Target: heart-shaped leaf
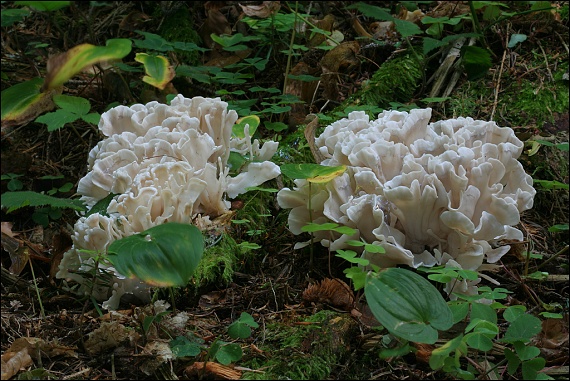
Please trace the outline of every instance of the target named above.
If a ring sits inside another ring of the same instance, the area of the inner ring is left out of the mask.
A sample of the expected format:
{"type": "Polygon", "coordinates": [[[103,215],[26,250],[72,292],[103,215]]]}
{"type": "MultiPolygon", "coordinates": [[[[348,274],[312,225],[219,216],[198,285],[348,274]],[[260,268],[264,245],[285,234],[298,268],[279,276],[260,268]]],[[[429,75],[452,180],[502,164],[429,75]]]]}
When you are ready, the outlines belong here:
{"type": "Polygon", "coordinates": [[[39,115],[56,107],[52,98],[56,92],[55,90],[47,92],[41,92],[41,88],[44,82],[43,78],[35,78],[31,80],[17,84],[2,91],[1,96],[1,118],[3,126],[13,126],[23,124],[34,119],[39,115]]]}
{"type": "Polygon", "coordinates": [[[201,231],[194,225],[171,222],[156,226],[145,231],[113,242],[108,249],[108,259],[119,273],[130,278],[137,278],[153,286],[164,287],[184,286],[188,283],[202,256],[204,248],[204,241],[201,231]]]}

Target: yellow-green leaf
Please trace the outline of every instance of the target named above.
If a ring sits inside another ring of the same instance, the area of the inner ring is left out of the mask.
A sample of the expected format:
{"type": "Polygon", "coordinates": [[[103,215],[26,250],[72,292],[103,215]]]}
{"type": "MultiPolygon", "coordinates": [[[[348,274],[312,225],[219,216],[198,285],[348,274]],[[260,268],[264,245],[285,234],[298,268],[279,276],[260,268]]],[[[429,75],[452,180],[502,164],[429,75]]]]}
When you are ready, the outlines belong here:
{"type": "Polygon", "coordinates": [[[44,89],[51,89],[56,88],[62,85],[68,80],[86,67],[102,61],[121,59],[130,53],[132,44],[131,40],[125,39],[109,39],[105,47],[88,44],[81,44],[59,55],[52,57],[48,60],[48,71],[44,85],[44,89]]]}
{"type": "Polygon", "coordinates": [[[34,119],[39,115],[47,111],[52,110],[55,106],[53,98],[57,91],[40,92],[40,90],[44,82],[43,78],[34,78],[32,80],[20,83],[4,90],[1,94],[1,118],[3,128],[23,124],[34,119]]]}
{"type": "Polygon", "coordinates": [[[249,126],[249,135],[252,137],[260,123],[260,118],[256,115],[250,115],[238,119],[234,125],[232,129],[233,134],[237,137],[242,139],[245,138],[245,134],[244,130],[247,123],[249,126]]]}
{"type": "Polygon", "coordinates": [[[168,60],[168,59],[162,56],[156,56],[143,53],[137,53],[134,60],[144,65],[146,75],[143,77],[143,81],[159,89],[163,90],[168,83],[174,78],[175,72],[168,60]]]}
{"type": "Polygon", "coordinates": [[[325,183],[330,181],[336,177],[342,174],[346,171],[346,166],[344,165],[340,165],[342,166],[334,167],[327,167],[330,168],[330,172],[320,175],[313,177],[307,178],[307,181],[314,183],[325,183]]]}

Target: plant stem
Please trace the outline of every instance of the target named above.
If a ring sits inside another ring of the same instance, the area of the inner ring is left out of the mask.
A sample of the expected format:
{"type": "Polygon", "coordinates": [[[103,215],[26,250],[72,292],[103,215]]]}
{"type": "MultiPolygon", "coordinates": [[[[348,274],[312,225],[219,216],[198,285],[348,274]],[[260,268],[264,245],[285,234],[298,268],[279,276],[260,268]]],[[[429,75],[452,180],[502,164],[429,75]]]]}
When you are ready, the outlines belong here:
{"type": "Polygon", "coordinates": [[[39,291],[35,275],[32,262],[29,259],[29,263],[33,279],[34,285],[37,295],[40,308],[40,313],[42,318],[44,318],[46,317],[43,305],[39,291]]]}

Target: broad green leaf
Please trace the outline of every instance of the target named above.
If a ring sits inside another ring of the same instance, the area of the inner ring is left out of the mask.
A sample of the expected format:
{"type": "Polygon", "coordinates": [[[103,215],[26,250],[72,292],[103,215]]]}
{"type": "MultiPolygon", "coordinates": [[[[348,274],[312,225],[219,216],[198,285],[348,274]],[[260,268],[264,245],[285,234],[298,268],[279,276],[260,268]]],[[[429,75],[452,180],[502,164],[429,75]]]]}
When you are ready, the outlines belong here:
{"type": "Polygon", "coordinates": [[[550,232],[554,232],[567,231],[569,230],[569,224],[557,224],[548,228],[549,233],[550,232]]]}
{"type": "Polygon", "coordinates": [[[530,360],[540,355],[540,349],[534,346],[528,346],[521,342],[515,342],[514,345],[516,352],[518,356],[521,361],[525,361],[530,360]]]}
{"type": "Polygon", "coordinates": [[[480,47],[474,46],[463,46],[461,50],[462,63],[464,67],[467,74],[468,79],[472,81],[481,78],[486,74],[488,70],[492,65],[491,56],[490,52],[486,49],[480,47]]]}
{"type": "Polygon", "coordinates": [[[389,9],[379,7],[361,2],[356,3],[345,8],[350,9],[358,9],[362,13],[368,17],[372,17],[373,18],[382,21],[391,21],[395,19],[390,13],[389,9]]]}
{"type": "Polygon", "coordinates": [[[29,16],[31,12],[25,9],[2,9],[1,14],[1,27],[8,27],[18,22],[22,21],[25,17],[29,16]]]}
{"type": "Polygon", "coordinates": [[[59,109],[54,112],[45,114],[40,116],[36,118],[35,122],[42,123],[47,125],[47,130],[50,132],[54,131],[63,127],[65,124],[73,122],[81,118],[76,114],[63,109],[59,109]]]}
{"type": "Polygon", "coordinates": [[[249,136],[253,136],[255,133],[260,123],[260,118],[256,115],[250,115],[238,119],[234,125],[233,124],[232,131],[233,135],[241,139],[245,138],[245,129],[246,125],[249,125],[249,136]]]}
{"type": "Polygon", "coordinates": [[[396,29],[401,35],[404,38],[423,33],[420,27],[414,23],[410,21],[397,19],[392,20],[394,21],[396,29]]]}
{"type": "MultiPolygon", "coordinates": [[[[70,1],[15,1],[14,4],[19,5],[23,5],[28,6],[37,11],[52,11],[63,8],[70,5],[70,1]]],[[[2,14],[4,11],[2,9],[2,14]]]]}
{"type": "Polygon", "coordinates": [[[265,124],[265,128],[271,131],[279,132],[285,130],[289,129],[288,125],[282,122],[266,122],[265,124]]]}
{"type": "Polygon", "coordinates": [[[308,164],[285,164],[281,166],[281,172],[292,179],[306,179],[310,182],[317,183],[324,183],[329,181],[343,173],[348,168],[344,165],[332,167],[318,164],[306,163],[308,164]]]}
{"type": "Polygon", "coordinates": [[[524,314],[526,310],[526,307],[522,305],[512,305],[514,306],[510,306],[503,312],[503,316],[505,320],[509,322],[513,322],[524,314]]]}
{"type": "Polygon", "coordinates": [[[95,124],[93,125],[98,125],[100,120],[101,116],[100,114],[95,112],[96,113],[90,113],[86,115],[83,115],[81,118],[88,123],[95,124]]]}
{"type": "Polygon", "coordinates": [[[200,230],[194,225],[171,222],[156,226],[145,231],[113,242],[108,249],[108,259],[119,273],[130,278],[137,278],[153,286],[162,287],[185,286],[191,278],[202,256],[204,248],[204,239],[200,230]]]}
{"type": "Polygon", "coordinates": [[[533,380],[538,379],[539,374],[538,372],[544,368],[546,364],[546,360],[542,357],[538,357],[528,361],[523,361],[521,367],[522,375],[524,380],[533,380]]]}
{"type": "Polygon", "coordinates": [[[509,326],[504,336],[503,341],[508,342],[520,341],[527,342],[533,337],[541,331],[542,327],[540,319],[534,316],[528,314],[524,314],[518,318],[513,321],[509,326]]]}
{"type": "Polygon", "coordinates": [[[53,97],[53,99],[57,106],[64,110],[80,116],[88,113],[91,107],[90,102],[85,98],[66,95],[57,95],[53,97]]]}
{"type": "Polygon", "coordinates": [[[471,311],[470,318],[472,321],[478,319],[490,322],[497,325],[497,314],[495,310],[488,305],[481,303],[473,303],[471,307],[471,311]]]}
{"type": "Polygon", "coordinates": [[[203,348],[203,342],[191,341],[187,338],[183,336],[179,336],[171,341],[170,341],[169,345],[171,349],[174,356],[178,358],[183,357],[193,357],[198,356],[201,352],[203,348]]]}
{"type": "Polygon", "coordinates": [[[484,334],[480,332],[473,332],[466,335],[465,338],[466,343],[471,347],[479,350],[485,352],[490,351],[493,347],[493,341],[488,337],[484,334]]]}
{"type": "Polygon", "coordinates": [[[215,358],[223,365],[228,365],[233,362],[237,361],[241,359],[243,355],[243,350],[242,352],[241,346],[235,343],[224,343],[222,346],[221,344],[215,354],[215,358]]]}
{"type": "Polygon", "coordinates": [[[111,193],[109,195],[104,198],[100,200],[86,213],[86,217],[87,217],[93,214],[98,213],[102,215],[108,216],[107,209],[114,197],[118,195],[119,194],[111,193]]]}
{"type": "Polygon", "coordinates": [[[44,85],[44,89],[53,89],[62,85],[68,80],[86,67],[102,61],[121,59],[130,53],[132,42],[128,39],[111,39],[106,42],[106,47],[83,44],[74,47],[66,52],[49,59],[49,68],[44,85]]]}
{"type": "Polygon", "coordinates": [[[239,319],[238,319],[228,326],[228,333],[231,338],[236,339],[245,339],[251,337],[251,328],[258,328],[258,323],[254,321],[253,317],[249,314],[245,312],[242,312],[239,319]]]}
{"type": "Polygon", "coordinates": [[[438,337],[438,330],[448,330],[452,325],[452,313],[438,290],[428,281],[421,276],[409,270],[398,268],[387,268],[376,274],[368,274],[365,287],[365,296],[372,313],[381,324],[392,334],[414,342],[434,344],[438,337]]]}
{"type": "Polygon", "coordinates": [[[455,300],[457,301],[452,301],[448,302],[448,305],[452,313],[453,317],[453,324],[455,324],[461,321],[466,317],[469,312],[469,303],[463,301],[455,300]]]}
{"type": "Polygon", "coordinates": [[[39,115],[54,108],[53,96],[57,91],[40,92],[44,82],[43,78],[36,78],[10,87],[1,92],[1,118],[3,126],[11,126],[23,124],[34,119],[39,115]]]}
{"type": "Polygon", "coordinates": [[[175,76],[175,72],[168,60],[168,59],[162,56],[156,56],[143,53],[137,53],[135,57],[135,61],[143,64],[145,69],[146,74],[143,78],[143,82],[147,83],[159,89],[163,90],[166,86],[175,76]]]}
{"type": "Polygon", "coordinates": [[[167,51],[171,51],[174,49],[171,43],[170,43],[160,36],[156,34],[151,33],[137,30],[135,32],[144,36],[146,40],[132,40],[137,48],[153,50],[164,52],[167,51]]]}

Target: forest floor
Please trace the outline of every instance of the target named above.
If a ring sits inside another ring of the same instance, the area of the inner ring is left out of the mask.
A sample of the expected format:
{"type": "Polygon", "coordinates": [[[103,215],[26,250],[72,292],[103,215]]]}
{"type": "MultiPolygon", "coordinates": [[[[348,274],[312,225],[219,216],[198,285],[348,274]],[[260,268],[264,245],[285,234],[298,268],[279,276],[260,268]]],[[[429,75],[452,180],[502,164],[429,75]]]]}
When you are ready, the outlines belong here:
{"type": "MultiPolygon", "coordinates": [[[[292,246],[303,240],[287,230],[287,210],[279,209],[273,193],[259,192],[236,201],[236,219],[256,221],[256,226],[235,226],[228,232],[236,242],[249,241],[262,247],[234,260],[231,279],[220,279],[197,288],[182,288],[157,294],[169,304],[138,305],[126,302],[115,312],[102,310],[89,299],[67,292],[55,274],[62,256],[72,245],[71,236],[77,216],[72,210],[51,216],[45,225],[31,216],[39,210],[28,207],[9,213],[2,209],[2,378],[25,379],[273,379],[455,379],[450,373],[432,370],[427,359],[433,347],[416,346],[409,354],[380,359],[379,349],[392,347],[398,342],[381,330],[360,293],[349,294],[354,303],[341,303],[326,295],[310,299],[305,291],[309,285],[330,278],[347,280],[343,271],[348,264],[319,245],[312,247],[312,265],[308,248],[296,250],[292,246]],[[187,334],[190,329],[202,345],[199,355],[174,358],[167,345],[172,338],[187,334]],[[226,367],[212,357],[210,349],[219,341],[239,343],[244,355],[226,367]],[[232,340],[226,330],[245,311],[259,324],[248,338],[232,340]],[[8,374],[5,353],[21,357],[17,367],[8,374]]],[[[561,314],[563,319],[546,318],[535,343],[546,361],[545,372],[555,379],[567,379],[568,365],[568,152],[554,146],[568,141],[568,2],[553,2],[554,6],[567,11],[517,16],[486,30],[486,42],[493,53],[490,70],[479,79],[469,80],[463,72],[445,100],[429,102],[424,99],[442,97],[444,91],[432,92],[435,81],[430,81],[444,56],[435,54],[426,64],[422,83],[413,89],[412,99],[396,100],[395,107],[432,107],[432,121],[463,116],[496,121],[498,125],[511,127],[526,146],[520,159],[526,171],[539,181],[533,209],[523,212],[519,226],[527,239],[500,260],[501,269],[492,275],[511,293],[503,304],[521,304],[536,315],[543,311],[561,314]],[[504,47],[513,33],[527,36],[516,47],[504,47]],[[544,273],[540,279],[525,276],[537,271],[544,273]],[[537,139],[553,145],[532,144],[537,139]]],[[[20,22],[2,28],[2,90],[32,78],[45,76],[47,58],[85,42],[103,46],[109,38],[143,39],[135,30],[158,33],[170,42],[177,38],[168,24],[176,14],[186,14],[198,44],[204,44],[210,34],[221,34],[227,26],[232,34],[254,32],[239,22],[244,11],[237,2],[125,2],[78,2],[56,11],[34,12],[20,22]]],[[[331,20],[329,28],[342,32],[345,42],[361,41],[356,65],[347,57],[338,58],[339,79],[329,87],[313,88],[306,106],[263,117],[289,125],[284,131],[261,130],[262,138],[282,140],[282,155],[303,155],[302,163],[312,156],[302,133],[307,113],[326,113],[350,100],[381,65],[407,46],[393,29],[383,32],[376,21],[347,7],[356,2],[300,2],[311,7],[314,20],[331,20]],[[387,42],[373,53],[364,52],[363,31],[387,42]]],[[[87,153],[103,137],[95,126],[81,120],[49,133],[44,124],[30,121],[2,129],[2,194],[8,192],[10,179],[18,179],[26,191],[47,192],[72,182],[74,188],[57,192],[58,197],[73,197],[77,183],[86,173],[87,153]]],[[[163,93],[140,81],[141,72],[125,73],[122,79],[84,72],[66,83],[62,93],[88,98],[94,111],[102,113],[112,104],[146,103],[176,91],[187,96],[215,96],[217,90],[228,90],[227,100],[236,100],[243,85],[214,83],[175,79],[163,93]]],[[[282,35],[269,55],[270,63],[249,80],[264,88],[282,89],[288,56],[279,50],[287,47],[291,34],[282,35]]],[[[188,57],[167,52],[172,63],[194,60],[194,66],[223,68],[242,59],[217,48],[188,57]]],[[[313,47],[319,43],[305,37],[297,43],[308,46],[302,57],[309,68],[297,74],[321,75],[323,53],[313,47]]],[[[421,4],[424,13],[450,6],[455,13],[468,2],[428,2],[421,4]]],[[[474,355],[469,361],[480,365],[487,361],[504,366],[502,352],[488,352],[484,358],[474,355]]],[[[520,379],[503,371],[484,374],[480,379],[520,379]]],[[[294,2],[281,2],[281,12],[286,14],[294,2]]],[[[395,2],[373,2],[377,5],[395,9],[395,2]]],[[[19,6],[2,2],[2,11],[19,6]]],[[[133,53],[122,61],[135,65],[133,53]]],[[[294,57],[289,67],[297,65],[300,56],[294,57]]],[[[242,2],[253,7],[260,2],[242,2]]]]}

